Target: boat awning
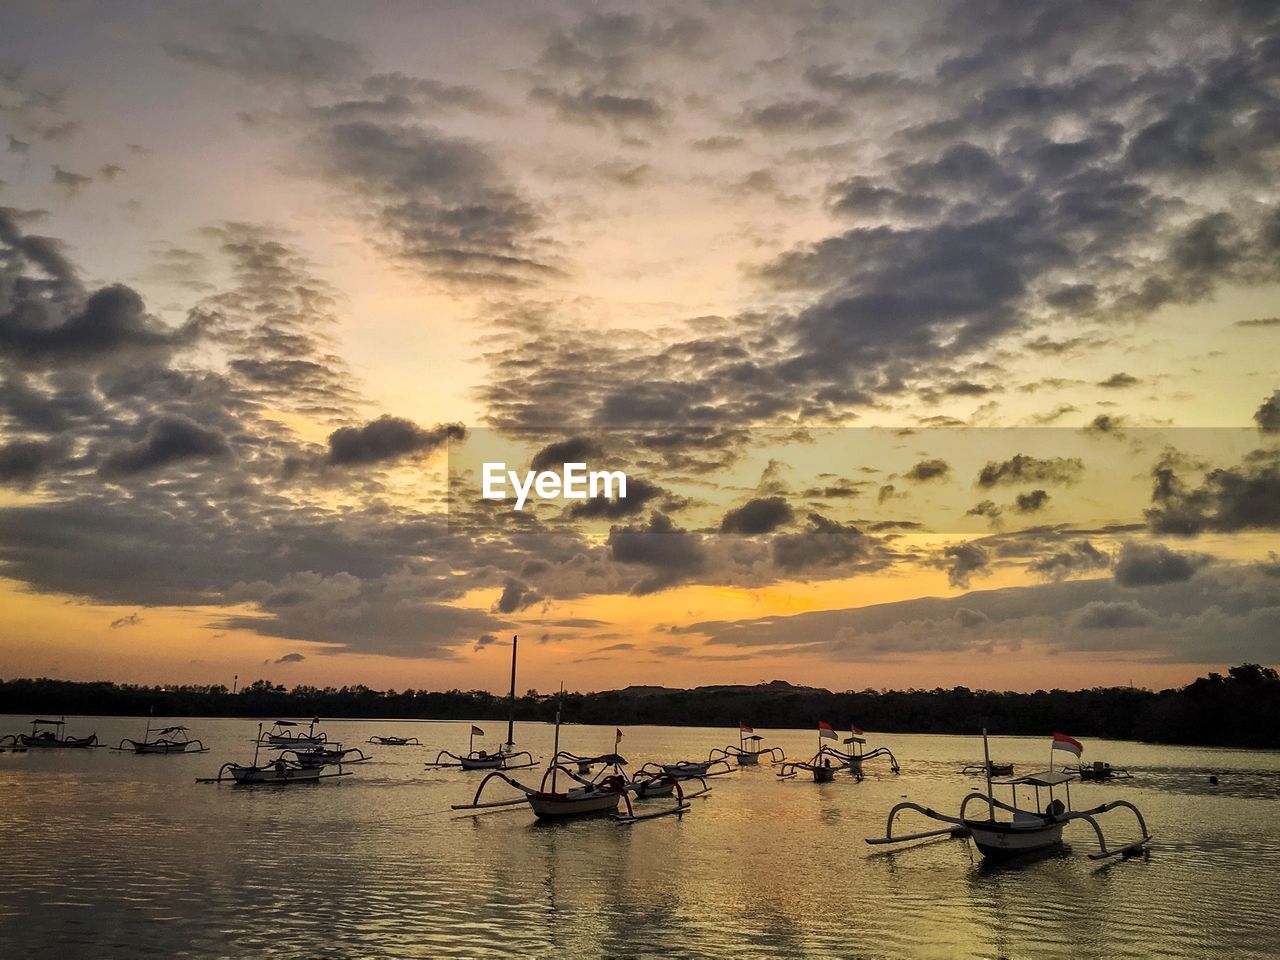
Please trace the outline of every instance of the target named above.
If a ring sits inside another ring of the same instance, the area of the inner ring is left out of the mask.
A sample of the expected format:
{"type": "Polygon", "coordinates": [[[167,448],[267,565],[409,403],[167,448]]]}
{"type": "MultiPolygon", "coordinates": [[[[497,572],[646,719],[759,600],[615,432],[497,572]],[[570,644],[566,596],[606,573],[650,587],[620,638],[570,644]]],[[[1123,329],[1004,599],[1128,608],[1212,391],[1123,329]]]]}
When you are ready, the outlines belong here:
{"type": "Polygon", "coordinates": [[[60,726],[66,722],[62,720],[36,719],[32,721],[32,725],[43,725],[60,726]]]}
{"type": "Polygon", "coordinates": [[[844,739],[843,743],[847,745],[850,744],[864,744],[867,742],[865,738],[854,736],[844,739]]]}
{"type": "Polygon", "coordinates": [[[759,735],[751,735],[743,738],[744,741],[761,741],[765,738],[759,735]]]}
{"type": "Polygon", "coordinates": [[[1044,771],[1002,781],[998,781],[994,785],[1008,786],[1025,785],[1036,787],[1052,787],[1059,786],[1074,779],[1072,774],[1060,771],[1044,771]]]}
{"type": "Polygon", "coordinates": [[[302,725],[298,722],[285,720],[279,720],[275,722],[275,726],[284,726],[289,727],[302,725]]]}

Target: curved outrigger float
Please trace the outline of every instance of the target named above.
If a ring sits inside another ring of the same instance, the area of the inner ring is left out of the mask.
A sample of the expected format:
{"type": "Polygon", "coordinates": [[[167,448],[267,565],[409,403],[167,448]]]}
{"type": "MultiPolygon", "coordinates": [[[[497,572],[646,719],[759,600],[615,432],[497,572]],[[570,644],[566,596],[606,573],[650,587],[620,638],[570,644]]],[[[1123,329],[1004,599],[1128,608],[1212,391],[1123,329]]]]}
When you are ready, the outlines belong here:
{"type": "Polygon", "coordinates": [[[1092,826],[1099,845],[1099,852],[1088,855],[1093,860],[1130,855],[1143,849],[1152,839],[1142,814],[1135,805],[1125,800],[1115,800],[1084,810],[1071,810],[1069,785],[1073,774],[1050,770],[997,783],[988,778],[986,793],[975,791],[963,798],[958,816],[951,816],[909,801],[900,802],[889,811],[884,836],[865,839],[871,845],[893,844],[938,837],[971,838],[985,858],[999,860],[1045,852],[1061,846],[1064,825],[1080,819],[1092,826]],[[1139,839],[1109,848],[1098,817],[1120,807],[1132,811],[1139,829],[1139,839]],[[899,813],[915,812],[947,826],[908,834],[894,835],[895,821],[899,813]],[[1018,787],[1033,787],[1035,798],[1033,809],[1018,805],[1018,787]],[[993,786],[1010,787],[1013,802],[995,799],[993,786]],[[986,817],[969,815],[970,804],[986,805],[986,817]],[[1065,787],[1066,802],[1055,797],[1055,789],[1065,787]],[[1048,803],[1040,809],[1041,789],[1048,791],[1048,803]],[[997,810],[1009,815],[1006,820],[997,816],[997,810]]]}
{"type": "Polygon", "coordinates": [[[865,752],[866,739],[855,734],[842,742],[850,748],[847,753],[831,746],[821,745],[815,756],[803,761],[785,761],[778,771],[778,780],[792,779],[802,771],[811,773],[814,783],[830,782],[834,780],[835,773],[842,770],[849,772],[857,783],[864,778],[863,763],[883,757],[888,757],[891,771],[895,774],[901,773],[901,767],[888,747],[880,747],[865,752]]]}
{"type": "Polygon", "coordinates": [[[707,761],[734,759],[739,767],[746,766],[757,766],[763,756],[771,765],[785,761],[785,754],[780,747],[763,747],[763,737],[755,734],[753,728],[744,723],[739,723],[740,740],[738,745],[730,744],[723,748],[715,748],[710,751],[707,761]]]}
{"type": "Polygon", "coordinates": [[[66,722],[65,718],[58,720],[36,719],[32,721],[32,731],[30,735],[18,734],[16,738],[16,744],[28,748],[83,749],[99,746],[96,733],[85,737],[71,737],[65,735],[66,722]]]}
{"type": "Polygon", "coordinates": [[[200,740],[191,738],[189,728],[180,725],[162,728],[156,732],[156,739],[151,739],[152,729],[149,722],[142,742],[128,738],[122,739],[119,745],[111,749],[118,752],[133,752],[137,754],[177,754],[207,752],[207,749],[200,740]]]}
{"type": "Polygon", "coordinates": [[[415,737],[405,738],[393,736],[380,736],[376,735],[368,739],[367,743],[385,746],[422,746],[421,742],[415,737]]]}

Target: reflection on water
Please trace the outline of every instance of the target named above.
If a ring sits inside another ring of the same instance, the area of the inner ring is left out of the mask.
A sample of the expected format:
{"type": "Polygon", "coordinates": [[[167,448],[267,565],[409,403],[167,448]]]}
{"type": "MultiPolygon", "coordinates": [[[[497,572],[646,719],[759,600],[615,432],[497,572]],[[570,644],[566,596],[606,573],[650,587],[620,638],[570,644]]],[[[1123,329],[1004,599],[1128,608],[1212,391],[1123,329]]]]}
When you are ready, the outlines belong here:
{"type": "MultiPolygon", "coordinates": [[[[187,756],[138,756],[98,750],[0,755],[0,957],[217,957],[251,954],[298,958],[496,956],[637,957],[1062,957],[1280,955],[1273,908],[1280,899],[1280,832],[1273,819],[1280,792],[1280,755],[1087,741],[1087,756],[1132,769],[1136,781],[1072,787],[1077,807],[1121,796],[1140,805],[1156,838],[1148,855],[1099,866],[1084,855],[1094,849],[1087,825],[1067,828],[1076,850],[1014,867],[989,868],[966,841],[942,841],[888,851],[867,847],[861,838],[882,833],[887,810],[904,796],[949,811],[978,780],[954,772],[980,755],[977,738],[869,735],[872,745],[889,745],[904,766],[898,777],[872,762],[864,783],[776,782],[768,766],[717,779],[689,814],[626,827],[604,819],[537,827],[525,806],[467,815],[448,808],[471,798],[482,774],[422,768],[438,749],[465,745],[468,724],[346,721],[324,724],[331,735],[374,755],[348,779],[284,788],[195,785],[226,760],[248,761],[256,724],[245,720],[189,720],[211,752],[187,756]],[[425,747],[382,747],[363,744],[373,733],[419,737],[425,747]]],[[[736,738],[735,731],[636,727],[622,741],[631,763],[699,757],[736,738]]],[[[992,752],[1026,772],[1048,763],[1048,739],[999,738],[992,752]]],[[[570,726],[561,745],[584,754],[611,748],[612,728],[570,726]]],[[[103,719],[72,724],[111,743],[134,732],[137,721],[103,719]]],[[[813,753],[812,733],[763,731],[796,758],[813,753]]],[[[545,758],[551,747],[550,728],[527,724],[517,732],[522,746],[545,758]]],[[[26,718],[0,718],[0,732],[19,729],[26,718]]],[[[1113,826],[1118,840],[1131,823],[1118,816],[1113,826]]],[[[539,767],[515,775],[536,783],[539,767]]]]}

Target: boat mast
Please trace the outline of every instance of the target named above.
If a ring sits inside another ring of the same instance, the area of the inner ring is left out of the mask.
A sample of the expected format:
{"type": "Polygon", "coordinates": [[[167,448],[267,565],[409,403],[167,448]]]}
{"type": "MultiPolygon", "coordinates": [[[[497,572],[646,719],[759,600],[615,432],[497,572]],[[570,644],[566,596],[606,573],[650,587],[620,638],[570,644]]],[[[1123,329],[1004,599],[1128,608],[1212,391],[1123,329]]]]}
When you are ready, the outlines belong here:
{"type": "Polygon", "coordinates": [[[561,713],[563,698],[563,684],[562,682],[558,701],[555,725],[554,742],[552,764],[552,793],[556,793],[556,778],[558,766],[559,741],[561,718],[561,713]]]}
{"type": "Polygon", "coordinates": [[[511,676],[509,700],[508,734],[505,746],[508,753],[514,746],[513,732],[514,724],[516,693],[516,672],[518,641],[518,636],[513,634],[513,644],[511,668],[511,676]]]}
{"type": "Polygon", "coordinates": [[[992,768],[989,751],[987,729],[983,728],[982,732],[984,745],[984,763],[986,778],[987,791],[989,806],[989,817],[993,822],[995,819],[993,789],[992,786],[992,768]]]}

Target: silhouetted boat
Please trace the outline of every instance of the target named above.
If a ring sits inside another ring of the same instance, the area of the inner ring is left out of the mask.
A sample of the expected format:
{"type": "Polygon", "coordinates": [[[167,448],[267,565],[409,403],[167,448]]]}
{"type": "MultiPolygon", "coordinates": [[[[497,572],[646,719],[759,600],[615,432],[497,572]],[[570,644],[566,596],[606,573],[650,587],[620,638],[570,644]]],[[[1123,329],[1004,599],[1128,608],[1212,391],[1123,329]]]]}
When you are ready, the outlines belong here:
{"type": "Polygon", "coordinates": [[[277,720],[271,729],[264,734],[260,730],[258,742],[268,746],[280,745],[292,747],[317,747],[325,745],[328,740],[327,734],[314,730],[319,718],[312,720],[304,729],[301,721],[277,720]]]}
{"type": "Polygon", "coordinates": [[[234,762],[224,763],[214,778],[197,778],[196,783],[218,783],[230,781],[238,785],[285,785],[318,781],[324,779],[351,775],[351,771],[343,771],[340,762],[334,763],[316,758],[300,759],[295,749],[286,749],[273,760],[259,764],[259,748],[269,745],[263,736],[261,723],[259,725],[258,737],[255,741],[255,752],[252,764],[245,765],[234,762]],[[337,765],[336,772],[324,772],[329,765],[337,765]]]}
{"type": "Polygon", "coordinates": [[[778,771],[778,780],[795,778],[802,771],[810,772],[814,781],[820,783],[833,781],[837,770],[847,770],[859,783],[863,778],[863,764],[870,760],[886,756],[889,760],[891,769],[894,774],[900,773],[900,767],[891,751],[883,746],[864,753],[866,740],[856,731],[842,742],[850,748],[847,753],[820,742],[818,751],[813,757],[803,761],[785,761],[778,771]]]}
{"type": "Polygon", "coordinates": [[[152,729],[149,722],[142,741],[125,738],[112,750],[142,754],[175,754],[205,752],[207,750],[200,740],[190,738],[188,727],[179,725],[166,727],[157,731],[155,740],[151,738],[152,729]]]}
{"type": "Polygon", "coordinates": [[[1093,781],[1097,782],[1124,779],[1133,779],[1133,775],[1126,769],[1114,767],[1110,764],[1100,761],[1095,761],[1090,764],[1080,764],[1077,770],[1081,781],[1093,781]]]}
{"type": "Polygon", "coordinates": [[[420,746],[422,745],[416,737],[410,738],[405,738],[393,736],[380,736],[376,735],[369,738],[368,743],[386,746],[420,746]]]}
{"type": "Polygon", "coordinates": [[[64,736],[66,718],[58,720],[37,719],[32,721],[32,734],[18,734],[18,742],[29,748],[88,748],[97,746],[96,733],[82,738],[64,736]]]}

